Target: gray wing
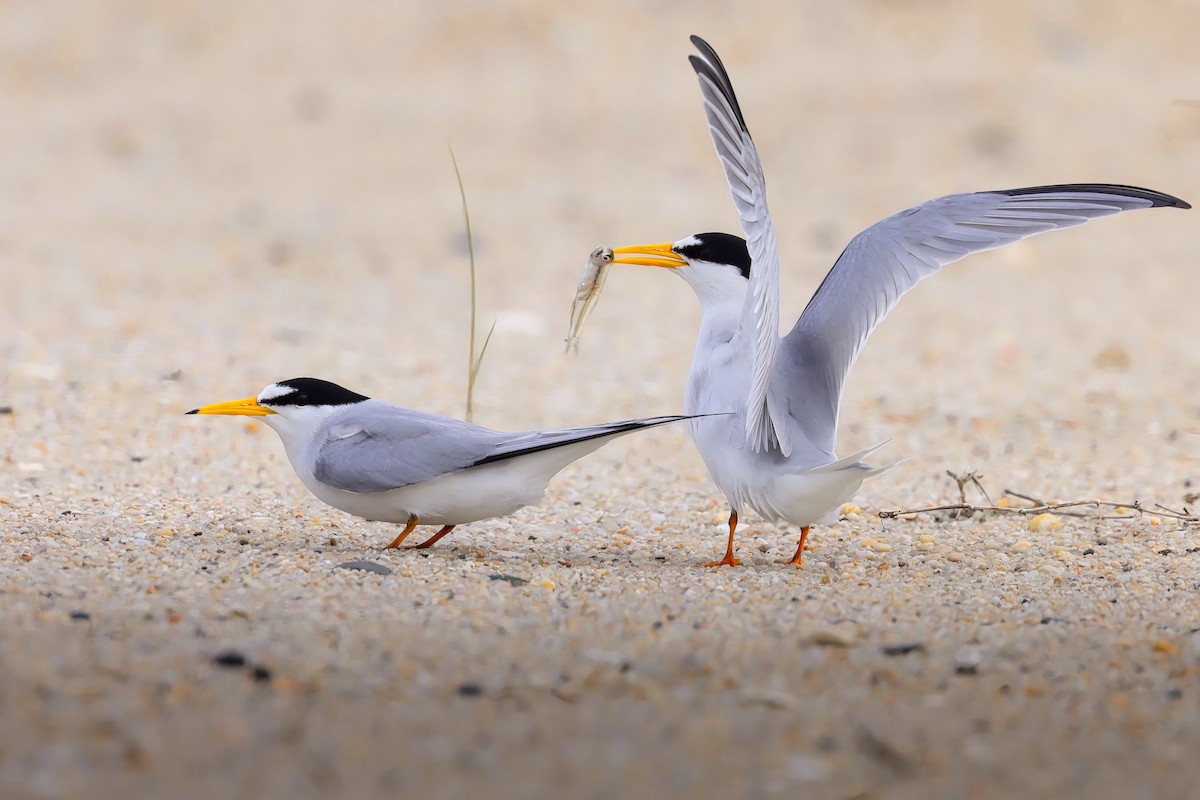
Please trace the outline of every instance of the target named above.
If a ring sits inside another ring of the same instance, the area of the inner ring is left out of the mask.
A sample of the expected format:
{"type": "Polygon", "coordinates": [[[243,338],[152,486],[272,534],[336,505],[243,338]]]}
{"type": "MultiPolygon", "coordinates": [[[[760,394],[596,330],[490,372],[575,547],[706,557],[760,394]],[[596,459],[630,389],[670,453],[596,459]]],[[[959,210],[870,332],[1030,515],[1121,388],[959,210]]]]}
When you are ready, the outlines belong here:
{"type": "Polygon", "coordinates": [[[1133,209],[1159,207],[1191,208],[1186,202],[1159,192],[1135,187],[1101,184],[1072,184],[953,195],[936,199],[882,220],[854,237],[819,286],[791,332],[783,339],[778,368],[770,392],[785,406],[808,440],[822,450],[832,454],[836,436],[837,416],[843,381],[868,336],[905,294],[924,278],[970,253],[996,248],[1039,233],[1075,226],[1099,217],[1133,209]]]}
{"type": "Polygon", "coordinates": [[[748,290],[739,328],[751,343],[753,355],[752,378],[746,406],[746,438],[753,450],[759,453],[777,444],[785,455],[790,455],[789,426],[782,424],[781,409],[776,408],[768,392],[774,372],[779,344],[779,259],[765,192],[765,179],[760,159],[741,112],[730,78],[715,50],[700,37],[692,36],[690,40],[702,56],[689,56],[689,62],[698,76],[711,136],[725,173],[746,239],[751,261],[748,290]]]}
{"type": "Polygon", "coordinates": [[[599,438],[619,435],[690,418],[685,416],[668,416],[622,421],[564,430],[515,433],[499,432],[457,420],[411,410],[372,400],[332,420],[320,445],[314,461],[314,477],[325,484],[342,490],[361,493],[380,492],[425,482],[452,472],[599,438]]]}
{"type": "Polygon", "coordinates": [[[313,469],[314,478],[327,485],[347,491],[363,493],[384,491],[420,483],[470,466],[487,457],[508,435],[461,421],[402,408],[378,401],[370,400],[332,420],[318,446],[313,469]]]}

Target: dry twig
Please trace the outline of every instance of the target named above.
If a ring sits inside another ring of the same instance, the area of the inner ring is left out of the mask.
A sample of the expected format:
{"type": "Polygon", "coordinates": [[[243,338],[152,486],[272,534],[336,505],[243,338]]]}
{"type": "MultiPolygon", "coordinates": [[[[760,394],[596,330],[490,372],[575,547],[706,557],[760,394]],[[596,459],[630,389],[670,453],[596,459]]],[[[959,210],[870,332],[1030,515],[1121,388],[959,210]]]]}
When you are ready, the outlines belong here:
{"type": "Polygon", "coordinates": [[[1064,503],[1043,504],[1020,508],[989,505],[976,505],[964,503],[943,505],[916,509],[886,510],[879,512],[880,519],[885,519],[943,511],[952,511],[968,517],[977,511],[1001,513],[1027,516],[1053,512],[1065,516],[1103,520],[1133,519],[1140,515],[1150,513],[1175,519],[1185,523],[1200,523],[1200,516],[1178,511],[1156,504],[1154,510],[1145,507],[1139,501],[1123,502],[1100,500],[1078,500],[1064,503]],[[1099,510],[1104,508],[1123,509],[1133,513],[1104,514],[1099,510]],[[1097,511],[1088,513],[1065,510],[1088,506],[1096,507],[1097,511]]]}
{"type": "Polygon", "coordinates": [[[1149,509],[1139,501],[1121,502],[1095,499],[1055,503],[1048,503],[1030,495],[1006,489],[1003,493],[1005,497],[1014,497],[1033,504],[1027,507],[1000,506],[993,504],[979,481],[983,476],[973,471],[960,476],[947,470],[947,475],[957,484],[961,502],[916,509],[886,510],[878,512],[881,519],[889,519],[936,512],[952,512],[952,519],[965,519],[977,512],[987,512],[1031,516],[1053,512],[1063,516],[1104,520],[1132,519],[1145,514],[1152,513],[1174,519],[1186,524],[1200,523],[1200,515],[1193,514],[1186,508],[1178,510],[1156,503],[1149,509]],[[977,505],[966,502],[965,487],[966,483],[973,483],[988,501],[988,505],[977,505]],[[1093,506],[1094,511],[1086,512],[1069,510],[1093,506]],[[1105,514],[1102,509],[1112,509],[1121,513],[1105,514]]]}
{"type": "Polygon", "coordinates": [[[477,355],[475,346],[476,340],[476,320],[477,314],[476,293],[476,270],[473,237],[464,185],[453,149],[448,145],[462,204],[469,261],[470,289],[470,305],[468,377],[467,381],[465,419],[469,422],[473,421],[473,394],[476,381],[482,362],[496,325],[494,321],[477,355]]]}

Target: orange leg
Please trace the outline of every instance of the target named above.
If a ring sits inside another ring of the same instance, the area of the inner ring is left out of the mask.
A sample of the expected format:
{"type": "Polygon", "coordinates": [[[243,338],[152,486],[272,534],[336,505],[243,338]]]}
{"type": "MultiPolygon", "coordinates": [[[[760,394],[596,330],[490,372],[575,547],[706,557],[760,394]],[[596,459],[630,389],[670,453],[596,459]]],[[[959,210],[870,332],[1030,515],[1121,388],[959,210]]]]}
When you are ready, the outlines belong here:
{"type": "Polygon", "coordinates": [[[398,536],[383,549],[389,549],[398,548],[419,523],[417,515],[411,515],[406,526],[398,536]]]}
{"type": "Polygon", "coordinates": [[[738,515],[735,510],[731,512],[729,520],[729,534],[726,554],[722,560],[705,564],[706,567],[731,566],[736,566],[741,563],[734,555],[734,537],[738,519],[738,515]]]}
{"type": "Polygon", "coordinates": [[[801,531],[800,540],[795,555],[789,560],[782,562],[788,564],[795,564],[798,568],[802,568],[802,555],[804,548],[805,542],[810,531],[810,526],[804,526],[801,531]]]}
{"type": "Polygon", "coordinates": [[[446,525],[435,534],[425,541],[410,548],[411,549],[425,549],[430,547],[443,537],[448,534],[454,529],[455,525],[446,525]]]}

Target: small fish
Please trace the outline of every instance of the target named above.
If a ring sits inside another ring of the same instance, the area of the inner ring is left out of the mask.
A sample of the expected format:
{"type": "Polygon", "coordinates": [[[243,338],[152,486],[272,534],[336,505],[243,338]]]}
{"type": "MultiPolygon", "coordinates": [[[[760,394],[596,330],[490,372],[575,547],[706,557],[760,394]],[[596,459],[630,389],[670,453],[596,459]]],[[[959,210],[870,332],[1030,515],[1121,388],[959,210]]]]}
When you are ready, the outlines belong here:
{"type": "Polygon", "coordinates": [[[606,247],[599,247],[593,250],[583,268],[572,307],[569,335],[565,340],[566,346],[565,352],[571,351],[578,352],[580,332],[597,301],[606,277],[607,268],[614,258],[613,249],[606,247]]]}

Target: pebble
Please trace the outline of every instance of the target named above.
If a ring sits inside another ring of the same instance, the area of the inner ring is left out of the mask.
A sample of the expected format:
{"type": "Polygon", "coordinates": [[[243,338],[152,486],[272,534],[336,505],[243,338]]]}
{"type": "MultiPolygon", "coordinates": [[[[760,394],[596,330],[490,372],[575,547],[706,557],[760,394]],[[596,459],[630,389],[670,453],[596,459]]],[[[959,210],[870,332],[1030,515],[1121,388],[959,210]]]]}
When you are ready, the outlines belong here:
{"type": "Polygon", "coordinates": [[[798,709],[801,705],[798,699],[793,695],[783,691],[769,690],[749,690],[743,696],[744,701],[751,705],[761,705],[771,709],[789,711],[798,709]]]}
{"type": "Polygon", "coordinates": [[[230,649],[222,651],[212,658],[213,663],[220,667],[231,668],[237,668],[244,667],[247,662],[246,657],[239,651],[230,649]]]}
{"type": "Polygon", "coordinates": [[[1051,513],[1044,513],[1033,516],[1028,523],[1028,530],[1036,532],[1052,532],[1062,530],[1064,526],[1063,521],[1057,516],[1051,513]]]}
{"type": "Polygon", "coordinates": [[[981,651],[977,648],[973,647],[965,647],[956,653],[955,662],[955,673],[961,675],[976,675],[982,663],[983,659],[981,651]]]}
{"type": "Polygon", "coordinates": [[[488,575],[488,578],[493,581],[503,581],[509,583],[510,585],[517,586],[528,584],[529,580],[521,577],[503,573],[494,573],[488,575]]]}
{"type": "Polygon", "coordinates": [[[385,565],[374,562],[363,560],[357,560],[340,563],[334,566],[335,569],[345,569],[368,572],[383,575],[387,575],[392,574],[393,570],[385,565]]]}
{"type": "Polygon", "coordinates": [[[843,623],[836,625],[828,626],[819,628],[812,633],[809,638],[810,643],[821,646],[829,646],[843,648],[851,647],[856,641],[857,633],[853,625],[849,623],[843,623]]]}

